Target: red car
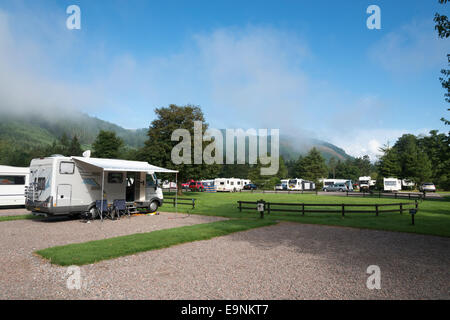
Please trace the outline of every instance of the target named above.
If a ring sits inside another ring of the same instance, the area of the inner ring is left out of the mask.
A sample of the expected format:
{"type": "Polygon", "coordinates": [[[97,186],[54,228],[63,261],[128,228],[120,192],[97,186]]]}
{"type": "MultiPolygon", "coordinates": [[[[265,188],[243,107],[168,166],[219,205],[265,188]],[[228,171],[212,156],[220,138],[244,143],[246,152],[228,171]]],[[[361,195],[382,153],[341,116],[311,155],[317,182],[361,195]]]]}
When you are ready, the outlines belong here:
{"type": "Polygon", "coordinates": [[[182,183],[182,187],[183,189],[187,189],[189,188],[191,183],[194,182],[195,182],[195,181],[191,179],[191,180],[185,183],[182,183]]]}
{"type": "Polygon", "coordinates": [[[189,187],[192,191],[204,191],[204,187],[205,188],[202,182],[197,181],[195,182],[190,182],[189,187]]]}

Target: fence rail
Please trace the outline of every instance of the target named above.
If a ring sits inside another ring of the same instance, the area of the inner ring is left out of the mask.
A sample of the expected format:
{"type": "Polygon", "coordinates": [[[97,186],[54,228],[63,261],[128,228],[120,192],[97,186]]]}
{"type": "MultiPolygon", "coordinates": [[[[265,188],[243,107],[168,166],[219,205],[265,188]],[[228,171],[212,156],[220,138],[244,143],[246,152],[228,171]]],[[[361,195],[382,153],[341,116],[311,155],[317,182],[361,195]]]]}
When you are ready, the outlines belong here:
{"type": "Polygon", "coordinates": [[[258,210],[258,204],[264,203],[262,217],[264,212],[270,213],[273,212],[296,212],[304,214],[307,213],[340,213],[343,217],[347,213],[374,213],[377,217],[380,213],[397,212],[403,215],[403,212],[409,209],[413,209],[418,210],[418,201],[406,203],[397,203],[375,204],[341,204],[303,203],[285,203],[265,202],[264,200],[257,201],[237,201],[239,211],[246,210],[258,210]],[[332,210],[328,209],[310,209],[307,207],[338,207],[339,209],[332,210]],[[362,207],[375,208],[372,210],[351,210],[352,207],[362,207]],[[281,206],[290,207],[290,209],[284,208],[275,208],[272,206],[281,206]],[[255,206],[245,206],[250,204],[255,206]],[[398,207],[399,208],[387,208],[390,207],[398,207]],[[292,207],[296,207],[296,209],[292,209],[292,207]]]}
{"type": "Polygon", "coordinates": [[[173,206],[174,207],[177,205],[188,205],[192,206],[192,209],[195,209],[195,199],[187,198],[183,198],[177,197],[179,198],[173,197],[169,197],[165,196],[164,199],[165,202],[170,202],[165,200],[172,200],[173,206]],[[181,199],[181,203],[180,201],[181,199]]]}

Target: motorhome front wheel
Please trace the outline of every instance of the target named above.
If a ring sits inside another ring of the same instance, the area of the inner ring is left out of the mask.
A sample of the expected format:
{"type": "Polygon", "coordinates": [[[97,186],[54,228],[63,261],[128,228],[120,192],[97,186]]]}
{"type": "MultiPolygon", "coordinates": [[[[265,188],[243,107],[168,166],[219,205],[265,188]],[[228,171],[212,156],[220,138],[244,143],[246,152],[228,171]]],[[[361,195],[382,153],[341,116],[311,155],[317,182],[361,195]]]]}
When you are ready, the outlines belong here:
{"type": "Polygon", "coordinates": [[[150,213],[156,212],[158,208],[158,204],[157,201],[152,201],[149,206],[149,209],[150,213]]]}

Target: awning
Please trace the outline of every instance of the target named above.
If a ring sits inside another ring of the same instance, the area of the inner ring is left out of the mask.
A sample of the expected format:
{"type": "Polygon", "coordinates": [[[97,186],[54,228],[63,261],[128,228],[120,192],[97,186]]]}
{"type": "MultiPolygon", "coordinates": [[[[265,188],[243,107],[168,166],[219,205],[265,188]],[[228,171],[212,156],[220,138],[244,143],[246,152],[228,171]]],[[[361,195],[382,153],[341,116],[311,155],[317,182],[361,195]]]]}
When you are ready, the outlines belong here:
{"type": "Polygon", "coordinates": [[[74,160],[94,166],[103,170],[103,171],[136,172],[146,172],[150,174],[157,173],[177,173],[177,170],[172,170],[155,166],[150,164],[146,162],[115,159],[90,158],[82,157],[72,157],[74,160]]]}

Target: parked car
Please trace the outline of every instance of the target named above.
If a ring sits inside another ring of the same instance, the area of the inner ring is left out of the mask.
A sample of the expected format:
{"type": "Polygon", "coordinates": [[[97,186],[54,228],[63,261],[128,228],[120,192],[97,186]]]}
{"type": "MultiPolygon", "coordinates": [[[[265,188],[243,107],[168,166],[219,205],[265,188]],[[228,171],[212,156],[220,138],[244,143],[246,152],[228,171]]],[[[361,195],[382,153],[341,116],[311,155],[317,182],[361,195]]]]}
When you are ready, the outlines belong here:
{"type": "Polygon", "coordinates": [[[342,183],[340,183],[336,184],[330,185],[323,187],[323,191],[327,192],[330,191],[336,191],[343,192],[348,191],[348,188],[346,184],[342,183]]]}
{"type": "Polygon", "coordinates": [[[285,190],[284,185],[282,184],[277,184],[274,188],[274,190],[285,190]]]}
{"type": "Polygon", "coordinates": [[[258,187],[254,184],[248,184],[244,185],[243,189],[246,190],[256,190],[257,188],[258,187]]]}
{"type": "Polygon", "coordinates": [[[204,191],[205,187],[202,182],[198,181],[194,182],[191,182],[189,185],[189,189],[191,189],[193,191],[204,191]]]}
{"type": "Polygon", "coordinates": [[[436,192],[436,188],[434,184],[430,182],[425,182],[427,183],[423,183],[420,187],[420,191],[425,192],[436,192]]]}

